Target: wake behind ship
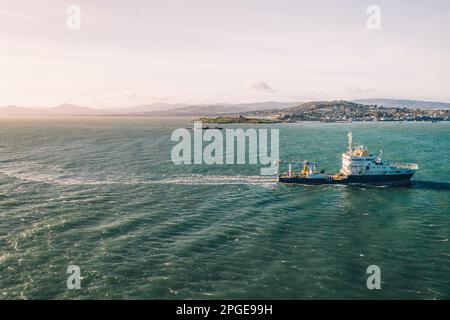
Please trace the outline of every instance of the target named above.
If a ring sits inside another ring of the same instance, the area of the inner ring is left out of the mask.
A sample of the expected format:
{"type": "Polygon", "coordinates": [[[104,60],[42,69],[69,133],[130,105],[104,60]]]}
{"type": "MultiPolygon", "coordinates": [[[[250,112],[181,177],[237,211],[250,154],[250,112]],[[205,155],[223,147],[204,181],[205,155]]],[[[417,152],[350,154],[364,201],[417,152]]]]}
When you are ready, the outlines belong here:
{"type": "Polygon", "coordinates": [[[378,156],[371,155],[368,149],[365,145],[353,146],[352,137],[352,132],[348,133],[348,150],[342,154],[342,167],[339,173],[331,174],[327,174],[323,171],[319,172],[316,171],[316,163],[308,161],[280,161],[280,163],[288,164],[289,171],[278,176],[278,181],[286,183],[294,183],[312,185],[331,184],[368,183],[372,184],[395,183],[402,183],[410,181],[412,177],[418,168],[418,165],[413,163],[389,163],[382,160],[382,150],[378,156]],[[297,172],[292,169],[296,166],[301,166],[302,170],[297,172]]]}

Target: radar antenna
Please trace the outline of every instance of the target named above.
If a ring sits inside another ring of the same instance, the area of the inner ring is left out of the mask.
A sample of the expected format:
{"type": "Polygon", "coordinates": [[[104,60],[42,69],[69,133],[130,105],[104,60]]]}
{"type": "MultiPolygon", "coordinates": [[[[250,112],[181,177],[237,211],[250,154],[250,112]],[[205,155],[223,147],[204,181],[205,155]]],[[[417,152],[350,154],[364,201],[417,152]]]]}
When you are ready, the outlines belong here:
{"type": "Polygon", "coordinates": [[[351,156],[352,153],[352,131],[349,131],[348,136],[348,151],[351,156]]]}

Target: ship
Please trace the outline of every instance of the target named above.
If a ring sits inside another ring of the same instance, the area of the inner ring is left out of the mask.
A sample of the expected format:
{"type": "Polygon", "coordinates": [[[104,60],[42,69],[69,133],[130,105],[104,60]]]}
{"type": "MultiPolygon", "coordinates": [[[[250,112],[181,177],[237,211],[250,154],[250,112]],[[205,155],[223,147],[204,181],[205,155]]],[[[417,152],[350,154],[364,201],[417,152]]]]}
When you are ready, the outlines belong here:
{"type": "Polygon", "coordinates": [[[279,164],[287,164],[289,169],[287,173],[278,174],[278,181],[284,183],[290,183],[310,185],[335,184],[375,184],[398,183],[408,183],[418,169],[418,164],[412,163],[391,163],[383,160],[382,149],[378,156],[371,154],[366,146],[362,145],[353,146],[353,141],[352,132],[348,132],[348,148],[346,152],[342,154],[342,166],[339,172],[331,174],[327,173],[323,170],[319,171],[316,170],[316,162],[312,162],[307,160],[297,161],[279,161],[279,164]],[[294,170],[300,166],[301,170],[294,170]]]}

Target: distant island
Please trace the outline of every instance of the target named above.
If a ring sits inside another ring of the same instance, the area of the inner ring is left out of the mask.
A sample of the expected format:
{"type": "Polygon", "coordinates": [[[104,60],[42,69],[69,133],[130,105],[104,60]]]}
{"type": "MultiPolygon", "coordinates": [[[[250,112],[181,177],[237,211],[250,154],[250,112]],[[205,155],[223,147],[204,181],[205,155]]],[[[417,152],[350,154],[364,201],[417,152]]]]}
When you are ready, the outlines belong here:
{"type": "Polygon", "coordinates": [[[327,101],[309,102],[293,107],[275,110],[265,110],[242,113],[242,116],[267,119],[265,118],[269,118],[275,121],[284,122],[309,121],[334,122],[365,121],[450,121],[450,110],[415,109],[392,107],[387,107],[376,105],[369,105],[340,100],[336,101],[327,101]]]}
{"type": "Polygon", "coordinates": [[[273,123],[281,123],[301,121],[340,122],[359,121],[450,121],[450,103],[409,100],[379,99],[367,99],[359,101],[346,101],[342,100],[302,102],[279,102],[273,101],[237,104],[232,105],[227,104],[196,105],[159,103],[112,109],[97,109],[66,104],[48,108],[31,108],[15,106],[0,107],[0,117],[68,117],[109,116],[120,117],[124,116],[143,117],[187,117],[191,118],[200,117],[204,123],[252,123],[256,124],[273,123]]]}
{"type": "Polygon", "coordinates": [[[414,100],[398,99],[394,99],[376,98],[374,99],[364,99],[352,100],[351,102],[369,105],[375,105],[387,107],[403,108],[405,107],[411,109],[450,109],[450,103],[431,101],[414,100]]]}
{"type": "Polygon", "coordinates": [[[278,119],[273,119],[251,118],[243,117],[242,115],[238,115],[236,116],[232,116],[210,117],[203,117],[198,120],[202,122],[203,123],[224,124],[240,123],[261,124],[267,124],[284,122],[286,122],[278,119]]]}

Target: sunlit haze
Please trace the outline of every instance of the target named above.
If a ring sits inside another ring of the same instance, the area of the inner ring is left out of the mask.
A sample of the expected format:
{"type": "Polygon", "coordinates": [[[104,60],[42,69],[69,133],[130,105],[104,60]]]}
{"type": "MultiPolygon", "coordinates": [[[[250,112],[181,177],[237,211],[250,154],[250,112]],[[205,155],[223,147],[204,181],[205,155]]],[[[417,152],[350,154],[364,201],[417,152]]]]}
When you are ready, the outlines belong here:
{"type": "Polygon", "coordinates": [[[40,107],[69,103],[97,108],[122,107],[157,102],[184,103],[229,103],[259,101],[294,101],[371,98],[400,98],[442,101],[450,101],[450,1],[324,1],[316,4],[311,1],[285,1],[275,0],[223,1],[207,0],[177,1],[45,0],[41,1],[3,0],[0,4],[0,106],[13,105],[40,107]],[[81,8],[81,30],[71,30],[66,27],[67,7],[73,3],[81,8]],[[366,27],[368,6],[374,4],[381,8],[381,30],[372,30],[366,27]]]}

